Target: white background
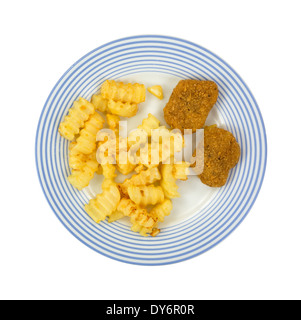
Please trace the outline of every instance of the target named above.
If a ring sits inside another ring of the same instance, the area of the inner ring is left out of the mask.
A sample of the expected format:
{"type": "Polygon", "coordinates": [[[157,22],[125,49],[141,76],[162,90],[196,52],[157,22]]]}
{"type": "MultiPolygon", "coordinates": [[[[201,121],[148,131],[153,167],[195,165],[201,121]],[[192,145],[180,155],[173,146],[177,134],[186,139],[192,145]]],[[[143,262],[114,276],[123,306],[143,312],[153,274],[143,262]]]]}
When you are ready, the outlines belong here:
{"type": "Polygon", "coordinates": [[[300,201],[301,193],[300,92],[301,88],[300,1],[211,1],[176,0],[126,1],[68,1],[4,1],[0,1],[0,21],[1,145],[0,295],[0,299],[301,299],[301,218],[300,201]],[[42,108],[52,88],[63,73],[82,56],[102,44],[119,38],[139,34],[158,34],[174,36],[195,42],[214,52],[230,64],[243,78],[253,93],[260,107],[266,126],[269,150],[266,177],[259,197],[248,217],[227,239],[204,255],[182,263],[163,267],[143,267],[123,264],[101,256],[83,245],[64,228],[49,207],[40,187],[35,168],[34,151],[35,132],[42,108]]]}

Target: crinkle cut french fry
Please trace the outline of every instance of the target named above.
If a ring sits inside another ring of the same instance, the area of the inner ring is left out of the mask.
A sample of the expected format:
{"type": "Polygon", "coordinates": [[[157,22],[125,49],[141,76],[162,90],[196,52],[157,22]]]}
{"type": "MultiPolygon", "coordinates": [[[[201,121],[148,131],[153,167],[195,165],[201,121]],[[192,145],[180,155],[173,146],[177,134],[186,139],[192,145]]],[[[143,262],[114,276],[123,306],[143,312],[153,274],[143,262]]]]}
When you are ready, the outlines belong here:
{"type": "Polygon", "coordinates": [[[163,222],[165,217],[169,215],[170,215],[171,211],[173,207],[171,200],[167,199],[166,199],[161,203],[156,205],[150,212],[150,214],[156,218],[161,222],[163,222]]]}
{"type": "Polygon", "coordinates": [[[131,186],[136,186],[149,185],[161,179],[161,175],[158,168],[156,166],[155,168],[151,168],[144,171],[142,171],[138,174],[134,175],[129,179],[126,179],[121,185],[120,183],[120,187],[122,191],[125,195],[128,195],[128,187],[131,186]]]}
{"type": "Polygon", "coordinates": [[[76,140],[76,146],[74,147],[76,151],[86,154],[89,154],[93,152],[96,148],[96,136],[99,130],[102,128],[105,121],[102,117],[101,115],[96,112],[92,116],[91,114],[90,119],[86,122],[84,127],[80,132],[79,136],[76,140]]]}
{"type": "Polygon", "coordinates": [[[103,97],[99,94],[94,94],[91,99],[91,103],[95,106],[96,109],[101,112],[105,112],[107,111],[108,101],[107,99],[101,98],[103,97]]]}
{"type": "Polygon", "coordinates": [[[173,170],[172,172],[175,179],[180,180],[186,181],[188,179],[189,171],[190,163],[188,162],[186,162],[182,161],[184,162],[179,162],[174,164],[173,166],[173,170]]]}
{"type": "Polygon", "coordinates": [[[109,164],[105,164],[101,165],[103,170],[103,174],[106,179],[113,179],[117,176],[116,174],[116,170],[115,165],[111,164],[107,163],[109,164]]]}
{"type": "Polygon", "coordinates": [[[120,117],[118,115],[112,114],[108,114],[106,115],[108,126],[109,124],[109,128],[115,132],[116,137],[120,136],[119,135],[119,127],[120,117]]]}
{"type": "Polygon", "coordinates": [[[157,219],[149,214],[146,209],[141,208],[131,200],[129,199],[121,199],[121,200],[117,208],[117,210],[121,212],[126,216],[130,217],[130,220],[132,224],[132,231],[137,232],[139,232],[141,235],[146,236],[151,233],[152,233],[153,229],[157,227],[157,219]]]}
{"type": "Polygon", "coordinates": [[[124,117],[128,117],[128,118],[132,117],[136,115],[138,111],[138,104],[133,103],[110,100],[108,102],[108,109],[112,114],[124,117]]]}
{"type": "Polygon", "coordinates": [[[151,130],[156,129],[158,129],[160,125],[160,121],[154,116],[152,114],[148,114],[148,118],[147,118],[142,121],[142,125],[140,125],[139,124],[138,129],[142,129],[146,132],[149,137],[151,136],[151,130]]]}
{"type": "Polygon", "coordinates": [[[81,170],[85,164],[88,159],[88,156],[77,151],[76,151],[75,147],[76,145],[76,141],[74,141],[70,143],[69,150],[69,165],[71,169],[77,170],[81,170]]]}
{"type": "Polygon", "coordinates": [[[109,217],[108,222],[111,223],[118,220],[123,218],[124,216],[124,214],[123,213],[119,211],[116,211],[112,213],[109,217]]]}
{"type": "Polygon", "coordinates": [[[128,175],[129,174],[135,169],[136,165],[137,164],[133,164],[129,162],[125,164],[121,164],[117,163],[117,168],[120,173],[124,175],[128,175]]]}
{"type": "Polygon", "coordinates": [[[154,205],[158,203],[162,203],[164,200],[164,194],[163,190],[160,186],[156,187],[151,185],[152,186],[129,186],[128,188],[128,192],[130,199],[138,205],[145,206],[150,205],[154,205]]]}
{"type": "Polygon", "coordinates": [[[140,164],[134,169],[137,174],[142,173],[140,172],[144,171],[145,168],[144,165],[140,164]]]}
{"type": "Polygon", "coordinates": [[[85,121],[89,120],[89,116],[95,112],[95,106],[83,98],[79,98],[79,100],[74,102],[73,107],[70,109],[68,114],[60,125],[59,128],[59,132],[62,136],[68,140],[72,141],[76,135],[80,132],[80,129],[84,127],[85,121]]]}
{"type": "Polygon", "coordinates": [[[136,83],[132,85],[131,83],[125,84],[121,82],[117,82],[113,80],[107,80],[102,84],[101,91],[101,96],[105,99],[111,100],[138,104],[145,101],[145,96],[146,92],[145,85],[136,83]]]}
{"type": "Polygon", "coordinates": [[[99,165],[96,159],[95,155],[91,154],[91,155],[87,156],[85,161],[80,170],[72,170],[72,174],[68,177],[69,182],[76,188],[79,190],[81,190],[88,186],[94,175],[97,171],[99,165]]]}
{"type": "Polygon", "coordinates": [[[180,195],[177,190],[178,190],[178,187],[176,183],[176,180],[172,173],[173,171],[173,165],[171,164],[163,164],[161,168],[162,179],[161,182],[161,187],[163,188],[165,196],[168,198],[175,198],[180,197],[180,195]]]}
{"type": "Polygon", "coordinates": [[[150,234],[152,237],[156,237],[161,231],[160,229],[156,228],[154,228],[150,234]]]}
{"type": "Polygon", "coordinates": [[[106,217],[111,215],[116,209],[120,201],[120,194],[118,189],[116,185],[112,185],[109,189],[105,189],[101,194],[97,195],[95,199],[90,200],[89,204],[86,205],[85,208],[86,211],[89,215],[96,223],[100,223],[102,221],[106,219],[106,217]]]}
{"type": "Polygon", "coordinates": [[[102,183],[102,190],[109,189],[112,185],[116,185],[116,184],[114,180],[117,175],[116,174],[116,169],[115,165],[111,164],[103,164],[105,165],[101,165],[103,173],[104,179],[102,183]]]}

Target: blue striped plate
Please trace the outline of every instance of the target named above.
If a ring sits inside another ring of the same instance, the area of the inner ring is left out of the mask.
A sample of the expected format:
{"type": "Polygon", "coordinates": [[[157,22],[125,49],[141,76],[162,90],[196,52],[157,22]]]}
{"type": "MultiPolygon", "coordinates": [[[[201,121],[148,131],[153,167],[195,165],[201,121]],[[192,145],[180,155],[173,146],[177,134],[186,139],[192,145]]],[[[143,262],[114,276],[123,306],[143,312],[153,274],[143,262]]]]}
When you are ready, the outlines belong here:
{"type": "Polygon", "coordinates": [[[41,185],[49,204],[60,221],[74,236],[93,250],[113,259],[128,263],[143,265],[160,265],[176,263],[200,255],[216,245],[231,233],[245,218],[255,201],[262,185],[266,166],[267,146],[264,124],[257,104],[252,94],[240,76],[225,62],[213,53],[198,45],[181,39],[163,36],[154,36],[149,35],[125,38],[108,43],[90,52],[73,65],[61,78],[50,93],[42,112],[38,126],[36,138],[36,164],[41,185]],[[61,138],[58,132],[58,126],[76,99],[81,96],[89,100],[93,93],[97,92],[102,82],[107,79],[124,80],[130,82],[140,82],[149,85],[161,84],[164,89],[165,100],[160,101],[148,93],[146,102],[142,104],[138,115],[130,120],[129,125],[135,128],[150,111],[164,122],[162,110],[173,88],[179,80],[188,78],[214,80],[219,86],[219,98],[208,119],[207,124],[216,123],[234,134],[243,149],[239,165],[232,170],[227,185],[219,190],[204,186],[197,177],[190,177],[188,181],[179,184],[182,197],[175,200],[173,213],[165,221],[158,236],[145,238],[131,231],[127,221],[120,221],[110,224],[106,222],[97,225],[88,217],[83,208],[88,201],[99,192],[100,178],[96,177],[88,188],[80,192],[74,189],[65,178],[71,173],[68,164],[68,142],[61,138]]]}

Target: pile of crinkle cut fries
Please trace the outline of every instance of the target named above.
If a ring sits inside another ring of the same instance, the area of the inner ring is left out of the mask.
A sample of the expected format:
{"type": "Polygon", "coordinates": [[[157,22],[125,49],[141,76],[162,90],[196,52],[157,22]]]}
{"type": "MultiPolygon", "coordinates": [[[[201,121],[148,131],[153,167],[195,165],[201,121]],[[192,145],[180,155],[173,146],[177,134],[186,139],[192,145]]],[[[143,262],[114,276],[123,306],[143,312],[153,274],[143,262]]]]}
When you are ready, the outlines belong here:
{"type": "MultiPolygon", "coordinates": [[[[145,102],[146,90],[144,84],[126,84],[107,79],[102,85],[99,94],[93,95],[91,101],[80,98],[75,102],[59,128],[60,135],[70,141],[69,158],[69,164],[72,172],[68,179],[71,184],[79,190],[87,187],[95,174],[102,174],[104,178],[102,184],[102,193],[98,195],[85,206],[85,210],[95,222],[99,223],[107,218],[109,223],[113,222],[124,217],[129,217],[132,225],[132,231],[138,232],[143,236],[156,236],[161,231],[158,227],[159,222],[163,222],[165,217],[171,213],[172,207],[171,199],[179,197],[176,179],[187,180],[190,163],[182,161],[177,163],[174,159],[175,153],[181,151],[184,146],[184,139],[180,131],[172,130],[160,125],[160,121],[151,114],[126,138],[120,137],[120,117],[133,117],[137,114],[139,103],[145,102]],[[116,183],[117,172],[124,175],[134,174],[122,183],[116,183]]],[[[164,98],[161,86],[155,85],[147,90],[160,99],[164,98]]]]}

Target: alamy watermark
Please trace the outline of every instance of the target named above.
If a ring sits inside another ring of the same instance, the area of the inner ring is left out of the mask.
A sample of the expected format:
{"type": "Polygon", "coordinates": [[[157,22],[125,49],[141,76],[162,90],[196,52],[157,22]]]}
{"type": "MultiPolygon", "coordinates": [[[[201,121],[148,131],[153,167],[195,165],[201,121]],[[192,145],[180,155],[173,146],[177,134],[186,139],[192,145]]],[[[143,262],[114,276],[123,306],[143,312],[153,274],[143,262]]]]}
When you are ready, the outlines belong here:
{"type": "Polygon", "coordinates": [[[202,173],[204,166],[204,129],[199,129],[193,135],[192,130],[185,129],[183,135],[180,130],[176,129],[170,130],[163,126],[153,129],[148,132],[142,129],[135,129],[130,132],[127,137],[121,136],[118,133],[122,131],[127,132],[127,121],[119,121],[119,131],[117,131],[106,128],[100,130],[97,135],[97,140],[99,144],[97,151],[97,161],[101,164],[114,164],[125,165],[129,164],[136,165],[141,164],[147,167],[155,166],[161,164],[172,164],[185,161],[193,165],[194,170],[190,170],[190,175],[198,175],[202,173]]]}

